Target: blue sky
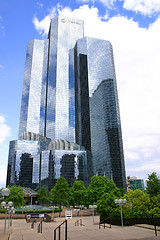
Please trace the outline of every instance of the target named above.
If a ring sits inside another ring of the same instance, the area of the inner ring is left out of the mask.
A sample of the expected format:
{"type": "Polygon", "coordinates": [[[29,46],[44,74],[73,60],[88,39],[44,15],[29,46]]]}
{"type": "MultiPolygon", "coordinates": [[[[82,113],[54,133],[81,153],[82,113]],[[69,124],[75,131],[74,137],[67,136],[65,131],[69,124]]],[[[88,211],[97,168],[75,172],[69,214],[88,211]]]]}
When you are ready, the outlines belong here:
{"type": "Polygon", "coordinates": [[[135,176],[146,179],[149,174],[155,171],[160,175],[160,96],[159,92],[160,84],[160,0],[91,0],[64,1],[44,0],[8,0],[4,1],[0,0],[0,87],[0,186],[5,186],[7,168],[9,141],[17,139],[18,131],[21,99],[27,42],[33,39],[45,39],[47,33],[50,19],[58,14],[77,18],[84,19],[85,35],[88,36],[110,40],[113,46],[119,99],[126,167],[126,175],[135,176]]]}

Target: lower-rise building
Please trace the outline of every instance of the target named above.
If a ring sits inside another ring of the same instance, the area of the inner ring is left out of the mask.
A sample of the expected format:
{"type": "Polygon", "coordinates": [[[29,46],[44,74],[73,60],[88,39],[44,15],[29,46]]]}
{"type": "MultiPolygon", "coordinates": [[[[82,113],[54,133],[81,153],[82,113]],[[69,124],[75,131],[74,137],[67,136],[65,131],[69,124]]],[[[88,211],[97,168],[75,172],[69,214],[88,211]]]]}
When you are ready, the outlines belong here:
{"type": "Polygon", "coordinates": [[[132,190],[130,189],[134,190],[139,189],[143,191],[144,191],[144,180],[142,179],[140,179],[135,176],[132,177],[128,176],[127,179],[127,191],[132,190]]]}
{"type": "MultiPolygon", "coordinates": [[[[58,140],[54,142],[48,139],[41,141],[33,141],[32,139],[28,140],[18,140],[10,142],[7,181],[7,185],[11,186],[17,184],[15,185],[19,185],[37,190],[44,185],[49,192],[54,185],[59,177],[64,176],[71,188],[75,180],[82,180],[85,186],[88,187],[88,181],[92,174],[93,173],[89,170],[93,168],[91,166],[87,168],[87,162],[91,164],[91,157],[89,153],[84,148],[77,144],[62,140],[58,140]]],[[[34,135],[29,133],[24,136],[32,136],[34,135]]],[[[38,136],[35,137],[38,139],[38,136]]]]}

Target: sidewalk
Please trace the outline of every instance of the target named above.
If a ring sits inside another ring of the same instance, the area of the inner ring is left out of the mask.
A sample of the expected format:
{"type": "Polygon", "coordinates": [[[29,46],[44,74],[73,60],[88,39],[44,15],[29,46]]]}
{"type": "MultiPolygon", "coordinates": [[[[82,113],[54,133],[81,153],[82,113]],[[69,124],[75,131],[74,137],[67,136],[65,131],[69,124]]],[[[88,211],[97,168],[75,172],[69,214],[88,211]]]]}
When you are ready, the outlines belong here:
{"type": "MultiPolygon", "coordinates": [[[[126,240],[151,240],[155,239],[160,240],[160,233],[158,230],[158,235],[156,238],[154,231],[150,229],[133,226],[128,227],[112,226],[110,230],[110,228],[103,228],[99,229],[99,217],[97,216],[94,217],[94,226],[93,221],[92,215],[88,217],[82,217],[83,223],[86,226],[75,226],[76,217],[74,217],[70,220],[68,220],[68,240],[126,240]]],[[[47,223],[43,222],[42,225],[42,233],[37,233],[38,221],[35,225],[34,229],[31,229],[31,223],[26,223],[25,219],[14,219],[12,228],[8,229],[8,224],[7,227],[7,232],[5,235],[3,234],[4,220],[0,220],[0,240],[8,240],[6,239],[13,240],[53,240],[53,233],[55,228],[65,220],[64,218],[56,218],[56,222],[47,223]]],[[[61,230],[61,233],[64,234],[64,225],[61,230]]],[[[58,240],[58,235],[57,238],[58,240]]]]}
{"type": "Polygon", "coordinates": [[[4,233],[4,226],[5,220],[3,219],[4,220],[0,219],[0,240],[8,240],[10,236],[13,229],[12,227],[8,228],[8,222],[7,220],[6,229],[6,233],[4,233]]]}

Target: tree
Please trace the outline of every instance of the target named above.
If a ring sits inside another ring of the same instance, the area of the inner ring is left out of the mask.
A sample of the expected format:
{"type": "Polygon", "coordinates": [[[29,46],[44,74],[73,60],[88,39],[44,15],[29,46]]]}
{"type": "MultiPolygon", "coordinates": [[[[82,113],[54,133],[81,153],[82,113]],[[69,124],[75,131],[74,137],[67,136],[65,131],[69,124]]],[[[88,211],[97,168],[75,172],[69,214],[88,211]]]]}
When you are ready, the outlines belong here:
{"type": "Polygon", "coordinates": [[[80,181],[76,181],[73,183],[73,187],[70,190],[71,197],[70,197],[72,205],[79,204],[77,205],[81,205],[85,203],[86,201],[87,191],[84,185],[83,181],[78,180],[80,181]]]}
{"type": "Polygon", "coordinates": [[[69,186],[65,178],[61,176],[57,181],[55,185],[51,190],[49,194],[49,200],[53,201],[54,203],[59,205],[61,208],[62,204],[66,206],[68,204],[69,198],[69,186]]]}
{"type": "Polygon", "coordinates": [[[46,190],[45,186],[42,186],[38,191],[38,193],[37,198],[38,202],[43,204],[48,202],[47,190],[46,190]]]}
{"type": "Polygon", "coordinates": [[[99,199],[101,198],[104,193],[110,193],[112,192],[116,197],[120,197],[121,195],[121,190],[118,188],[116,186],[113,180],[109,180],[108,177],[104,176],[93,176],[91,179],[91,181],[88,187],[88,200],[89,204],[96,204],[99,199]]]}
{"type": "Polygon", "coordinates": [[[158,196],[154,196],[150,197],[151,203],[150,216],[153,217],[160,217],[160,194],[156,195],[158,196]]]}
{"type": "Polygon", "coordinates": [[[150,194],[151,197],[156,196],[159,194],[160,194],[160,180],[156,173],[157,172],[153,172],[150,176],[148,173],[148,177],[146,191],[149,195],[150,194]]]}
{"type": "Polygon", "coordinates": [[[107,193],[105,192],[102,196],[97,202],[97,205],[98,209],[97,209],[100,214],[101,219],[105,219],[110,216],[111,213],[118,213],[120,216],[120,211],[115,204],[114,200],[116,199],[115,195],[111,192],[112,193],[107,193]]]}
{"type": "Polygon", "coordinates": [[[128,191],[124,196],[124,197],[127,201],[126,205],[123,207],[124,209],[123,211],[125,219],[126,218],[133,218],[148,217],[151,206],[150,195],[139,189],[137,189],[133,191],[133,190],[128,191]]]}
{"type": "Polygon", "coordinates": [[[25,202],[23,188],[21,186],[17,186],[15,185],[11,187],[8,187],[10,191],[10,194],[6,199],[7,204],[10,200],[11,201],[13,202],[13,206],[16,207],[20,207],[26,205],[26,200],[25,202]]]}

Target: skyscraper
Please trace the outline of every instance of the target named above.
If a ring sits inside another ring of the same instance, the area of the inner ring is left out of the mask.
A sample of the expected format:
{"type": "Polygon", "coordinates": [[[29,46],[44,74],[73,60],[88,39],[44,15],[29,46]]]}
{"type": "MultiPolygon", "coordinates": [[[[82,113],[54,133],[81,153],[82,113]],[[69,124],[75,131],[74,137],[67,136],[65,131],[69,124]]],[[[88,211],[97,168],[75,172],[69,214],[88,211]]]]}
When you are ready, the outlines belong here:
{"type": "Polygon", "coordinates": [[[43,183],[47,185],[51,188],[57,178],[64,175],[72,186],[75,179],[80,179],[87,182],[92,174],[105,175],[114,180],[118,187],[125,187],[125,171],[118,100],[112,47],[109,41],[84,37],[84,32],[83,21],[59,16],[52,19],[47,40],[33,40],[28,43],[25,68],[20,118],[19,133],[19,139],[10,143],[8,166],[7,185],[18,184],[24,185],[29,183],[32,188],[40,187],[43,183]],[[24,167],[28,158],[30,162],[30,167],[28,171],[31,173],[32,167],[32,176],[27,178],[23,177],[25,173],[24,167]]]}
{"type": "Polygon", "coordinates": [[[114,180],[118,187],[124,187],[126,184],[124,160],[120,118],[118,98],[116,80],[114,63],[112,46],[109,41],[98,39],[85,37],[77,41],[75,48],[75,66],[76,72],[75,79],[76,101],[76,124],[77,128],[76,135],[76,139],[77,143],[84,146],[87,150],[91,149],[92,155],[93,173],[99,175],[105,175],[114,180]]]}
{"type": "Polygon", "coordinates": [[[34,40],[29,42],[27,50],[25,70],[24,78],[22,99],[20,117],[19,137],[24,132],[33,132],[37,134],[40,134],[53,140],[59,139],[63,139],[71,141],[75,141],[74,104],[74,69],[73,65],[74,53],[74,47],[77,40],[83,37],[83,21],[74,19],[60,17],[56,17],[52,19],[47,40],[34,40]]]}

